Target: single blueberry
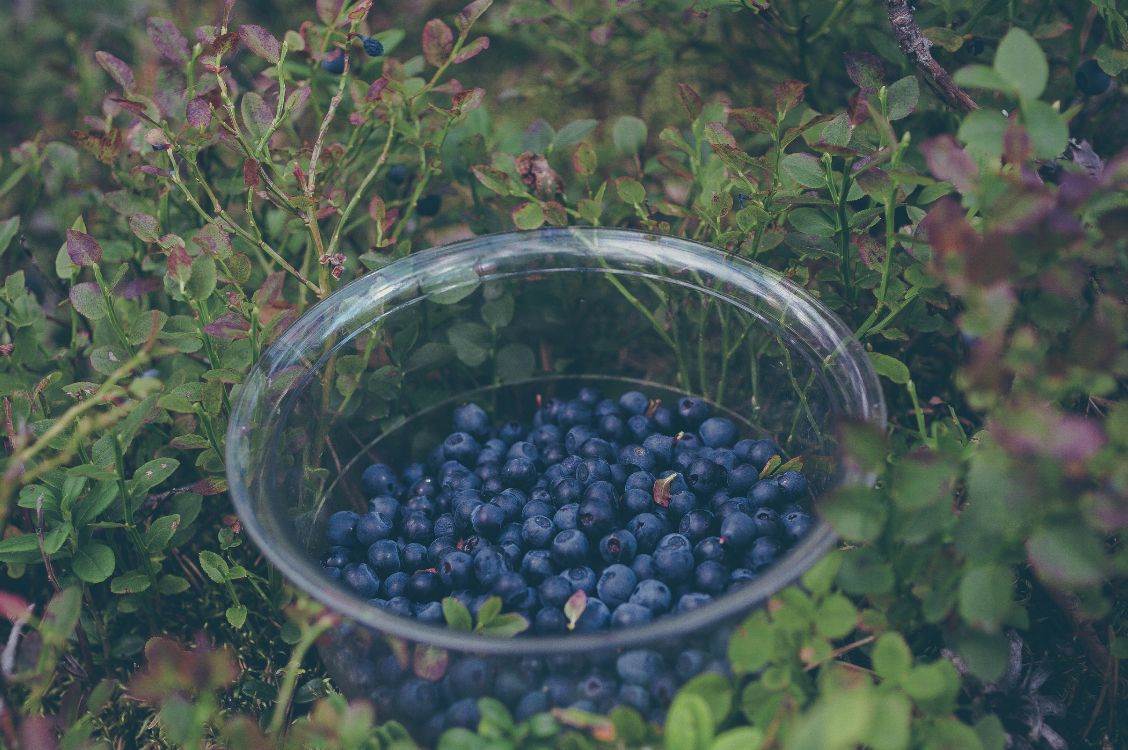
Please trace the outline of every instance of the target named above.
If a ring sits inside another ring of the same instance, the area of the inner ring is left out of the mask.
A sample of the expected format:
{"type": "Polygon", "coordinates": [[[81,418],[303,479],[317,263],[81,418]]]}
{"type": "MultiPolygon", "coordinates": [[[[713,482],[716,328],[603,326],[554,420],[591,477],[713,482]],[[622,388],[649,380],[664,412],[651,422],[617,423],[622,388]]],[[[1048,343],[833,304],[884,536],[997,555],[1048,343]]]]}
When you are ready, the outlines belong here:
{"type": "Polygon", "coordinates": [[[694,509],[685,514],[681,519],[678,528],[679,533],[687,537],[691,543],[695,544],[711,534],[715,525],[714,515],[710,511],[702,509],[694,509]]]}
{"type": "Polygon", "coordinates": [[[630,564],[631,569],[635,572],[637,578],[640,581],[656,577],[656,573],[653,566],[653,559],[651,554],[638,554],[630,564]]]}
{"type": "Polygon", "coordinates": [[[323,565],[322,570],[333,580],[338,581],[342,579],[342,569],[334,566],[323,565]]]}
{"type": "Polygon", "coordinates": [[[567,626],[567,620],[562,610],[556,607],[545,606],[540,609],[534,617],[533,626],[533,632],[540,634],[554,634],[566,632],[567,626]]]}
{"type": "Polygon", "coordinates": [[[598,579],[594,571],[589,566],[578,565],[568,569],[563,573],[563,577],[571,584],[572,592],[582,590],[590,596],[595,596],[597,592],[598,579]]]}
{"type": "Polygon", "coordinates": [[[598,418],[597,424],[599,437],[600,436],[609,441],[617,441],[621,439],[626,431],[626,425],[624,419],[620,416],[616,414],[608,414],[598,418]]]}
{"type": "Polygon", "coordinates": [[[606,460],[599,458],[588,458],[583,461],[576,468],[574,476],[585,488],[598,481],[609,481],[611,478],[611,471],[610,466],[606,460]]]}
{"type": "Polygon", "coordinates": [[[476,534],[488,539],[496,539],[500,533],[505,523],[506,517],[505,511],[497,505],[492,503],[483,503],[474,508],[471,514],[471,524],[476,534]]]}
{"type": "Polygon", "coordinates": [[[691,576],[694,568],[694,561],[692,549],[689,539],[681,534],[667,534],[659,542],[653,554],[653,562],[659,577],[668,582],[677,582],[686,580],[691,576]]]}
{"type": "Polygon", "coordinates": [[[746,567],[757,573],[775,563],[780,551],[779,544],[773,539],[769,537],[762,537],[755,540],[745,556],[744,561],[746,567]]]}
{"type": "Polygon", "coordinates": [[[380,589],[380,595],[386,599],[390,600],[397,597],[401,597],[405,593],[410,576],[404,572],[396,572],[387,576],[382,583],[380,589]]]}
{"type": "Polygon", "coordinates": [[[554,537],[551,547],[552,557],[557,564],[562,566],[573,565],[583,562],[587,558],[589,551],[589,542],[583,532],[576,528],[565,528],[554,537]]]}
{"type": "Polygon", "coordinates": [[[583,494],[584,486],[578,479],[568,476],[557,481],[551,488],[551,493],[555,506],[560,507],[572,503],[577,503],[581,498],[583,494]]]}
{"type": "Polygon", "coordinates": [[[331,549],[329,554],[323,563],[325,566],[338,568],[342,567],[350,562],[350,553],[349,548],[342,546],[336,546],[331,549]]]}
{"type": "Polygon", "coordinates": [[[653,412],[650,417],[656,429],[664,433],[669,434],[676,432],[677,418],[676,412],[668,406],[659,405],[653,412]]]}
{"type": "Polygon", "coordinates": [[[626,528],[636,539],[638,552],[649,553],[653,552],[659,541],[669,531],[668,524],[653,512],[644,512],[636,515],[628,521],[626,528]]]}
{"type": "Polygon", "coordinates": [[[760,526],[756,522],[753,517],[743,512],[731,512],[722,519],[720,526],[720,540],[728,548],[742,550],[748,547],[756,537],[761,535],[760,526]]]}
{"type": "Polygon", "coordinates": [[[759,508],[754,513],[752,517],[757,529],[757,536],[775,537],[780,533],[781,529],[780,517],[777,512],[769,508],[759,508]]]}
{"type": "Polygon", "coordinates": [[[796,541],[805,536],[813,525],[814,521],[812,516],[802,511],[794,511],[786,514],[781,518],[785,536],[792,541],[796,541]]]}
{"type": "Polygon", "coordinates": [[[429,541],[433,533],[433,525],[431,519],[423,513],[416,511],[412,511],[404,514],[401,530],[405,539],[418,542],[429,541]]]}
{"type": "Polygon", "coordinates": [[[669,610],[672,600],[672,595],[668,586],[663,582],[653,578],[640,580],[629,597],[628,601],[646,607],[656,614],[663,614],[669,610]]]}
{"type": "Polygon", "coordinates": [[[650,449],[642,445],[633,444],[623,448],[620,452],[619,457],[619,463],[624,466],[643,471],[652,471],[659,466],[659,457],[650,449]]]}
{"type": "Polygon", "coordinates": [[[705,651],[697,649],[687,649],[679,653],[674,665],[674,670],[679,679],[686,681],[699,674],[703,671],[711,658],[709,654],[705,651]]]}
{"type": "Polygon", "coordinates": [[[537,478],[537,472],[534,464],[530,459],[517,457],[509,459],[502,468],[502,480],[510,486],[525,489],[532,487],[537,478]]]}
{"type": "Polygon", "coordinates": [[[714,450],[711,460],[718,465],[725,469],[726,473],[732,470],[740,464],[740,460],[732,449],[728,448],[719,448],[714,450]]]}
{"type": "Polygon", "coordinates": [[[570,580],[560,575],[553,575],[544,579],[538,587],[538,595],[544,607],[562,607],[574,592],[570,580]]]}
{"type": "Polygon", "coordinates": [[[657,652],[646,649],[637,649],[624,652],[616,658],[616,673],[624,683],[648,687],[658,676],[664,668],[664,663],[662,658],[657,652]]]}
{"type": "Polygon", "coordinates": [[[557,414],[557,423],[561,428],[566,429],[578,425],[589,425],[592,418],[592,409],[589,405],[577,399],[566,402],[560,409],[557,414]]]}
{"type": "Polygon", "coordinates": [[[760,507],[774,505],[780,502],[783,498],[783,494],[776,479],[773,478],[759,481],[753,486],[748,494],[749,502],[756,507],[760,507]]]}
{"type": "Polygon", "coordinates": [[[343,581],[360,596],[366,599],[376,597],[380,592],[380,580],[367,563],[346,565],[342,571],[343,581]]]}
{"type": "Polygon", "coordinates": [[[355,529],[360,517],[353,511],[339,511],[332,514],[327,520],[325,535],[330,544],[337,546],[349,546],[355,542],[355,529]]]}
{"type": "Polygon", "coordinates": [[[453,409],[452,426],[456,432],[468,433],[479,440],[488,439],[491,427],[487,413],[479,405],[472,403],[467,403],[453,409]]]}
{"type": "Polygon", "coordinates": [[[514,716],[518,722],[523,722],[538,714],[547,712],[551,707],[547,694],[543,692],[526,692],[519,700],[514,711],[514,716]]]}
{"type": "Polygon", "coordinates": [[[474,556],[473,569],[478,582],[483,587],[488,589],[502,573],[510,569],[509,564],[504,556],[498,551],[489,547],[479,550],[474,556]]]}
{"type": "Polygon", "coordinates": [[[741,459],[750,463],[762,471],[772,457],[781,454],[781,448],[772,440],[763,439],[754,441],[743,451],[737,450],[736,452],[741,459]]]}
{"type": "Polygon", "coordinates": [[[628,476],[624,484],[624,490],[630,490],[635,489],[643,491],[649,494],[653,492],[653,486],[655,481],[655,477],[651,472],[638,470],[632,473],[628,476]]]}
{"type": "Polygon", "coordinates": [[[387,495],[377,495],[369,500],[368,506],[370,512],[380,513],[391,520],[394,524],[398,521],[400,512],[400,503],[397,498],[387,495]]]}
{"type": "Polygon", "coordinates": [[[623,495],[622,502],[624,509],[631,515],[635,515],[649,510],[653,503],[653,497],[651,491],[632,488],[626,490],[623,495]]]}
{"type": "Polygon", "coordinates": [[[428,623],[438,625],[446,623],[441,603],[437,601],[430,601],[421,603],[413,607],[413,614],[417,620],[428,623]]]}
{"type": "Polygon", "coordinates": [[[641,443],[654,432],[654,426],[650,419],[643,415],[634,415],[627,418],[626,429],[626,435],[635,441],[641,443]]]}
{"type": "Polygon", "coordinates": [[[508,445],[514,443],[523,439],[526,434],[524,426],[519,421],[508,421],[501,426],[498,431],[498,438],[508,445]]]}
{"type": "Polygon", "coordinates": [[[691,463],[685,474],[686,483],[691,491],[703,496],[707,496],[717,489],[726,481],[725,470],[721,467],[707,459],[700,458],[691,463]]]}
{"type": "Polygon", "coordinates": [[[561,530],[570,529],[575,529],[577,526],[577,519],[579,504],[574,502],[561,505],[553,515],[553,521],[556,527],[561,530]]]}
{"type": "Polygon", "coordinates": [[[699,563],[708,560],[723,562],[725,553],[725,546],[720,537],[716,536],[708,536],[696,543],[694,547],[694,554],[695,560],[699,563]]]}
{"type": "Polygon", "coordinates": [[[614,528],[616,517],[613,504],[602,497],[587,497],[580,503],[577,516],[577,528],[585,534],[592,540],[598,540],[614,528]]]}
{"type": "Polygon", "coordinates": [[[638,391],[628,391],[620,396],[618,403],[623,412],[629,415],[642,415],[649,409],[649,400],[646,395],[638,391]]]}
{"type": "Polygon", "coordinates": [[[728,488],[735,494],[741,494],[745,492],[759,481],[760,468],[758,469],[752,464],[738,464],[735,468],[728,472],[727,483],[728,488]]]}
{"type": "Polygon", "coordinates": [[[669,499],[667,510],[671,518],[678,519],[682,518],[687,514],[697,509],[697,498],[695,494],[687,490],[672,494],[669,499]]]}
{"type": "Polygon", "coordinates": [[[541,453],[541,461],[543,465],[548,466],[557,464],[567,456],[567,452],[561,443],[553,443],[544,447],[541,453]]]}
{"type": "Polygon", "coordinates": [[[579,451],[578,455],[583,458],[601,458],[610,463],[616,460],[617,452],[616,448],[609,442],[599,437],[593,437],[584,442],[579,451]]]}
{"type": "Polygon", "coordinates": [[[459,727],[469,730],[476,730],[480,720],[480,715],[475,698],[463,698],[450,705],[445,714],[445,724],[447,728],[459,727]]]}
{"type": "Polygon", "coordinates": [[[501,598],[503,604],[506,610],[511,610],[516,599],[525,593],[526,583],[524,579],[518,572],[507,571],[500,574],[493,583],[490,588],[491,593],[501,598]]]}
{"type": "Polygon", "coordinates": [[[380,513],[370,512],[359,518],[354,531],[356,540],[360,544],[366,546],[380,540],[389,538],[394,533],[394,522],[380,513]]]}
{"type": "Polygon", "coordinates": [[[651,709],[651,701],[648,689],[640,685],[625,684],[620,687],[615,700],[617,704],[632,708],[641,714],[646,715],[651,709]]]}
{"type": "Polygon", "coordinates": [[[731,420],[724,417],[711,417],[704,420],[697,429],[704,445],[713,448],[730,448],[735,444],[738,434],[737,425],[731,420]]]}
{"type": "Polygon", "coordinates": [[[600,576],[596,585],[596,592],[599,598],[605,602],[613,610],[629,599],[637,584],[637,579],[633,571],[625,565],[616,563],[608,566],[600,576]]]}
{"type": "Polygon", "coordinates": [[[637,541],[632,533],[624,529],[616,529],[603,537],[598,545],[601,558],[607,563],[630,563],[634,558],[637,551],[637,541]]]}
{"type": "Polygon", "coordinates": [[[730,588],[735,587],[753,580],[757,579],[758,575],[749,568],[739,567],[733,569],[729,574],[729,582],[730,588]]]}
{"type": "Polygon", "coordinates": [[[634,627],[650,622],[653,616],[652,611],[647,607],[637,604],[626,602],[616,607],[612,614],[611,627],[616,629],[634,627]]]}
{"type": "Polygon", "coordinates": [[[694,573],[694,584],[700,592],[716,595],[724,591],[729,581],[729,574],[724,565],[717,561],[707,560],[696,566],[694,573]]]}
{"type": "Polygon", "coordinates": [[[1112,83],[1111,77],[1103,70],[1095,59],[1090,59],[1083,62],[1077,69],[1075,73],[1075,82],[1078,89],[1083,95],[1092,96],[1104,93],[1112,83]]]}
{"type": "Polygon", "coordinates": [[[682,424],[689,429],[696,430],[699,425],[709,417],[710,410],[706,402],[701,399],[693,397],[682,397],[677,403],[677,409],[682,421],[682,424]]]}
{"type": "Polygon", "coordinates": [[[410,678],[400,685],[396,695],[396,707],[401,715],[411,719],[419,721],[431,717],[435,712],[437,701],[437,697],[435,685],[420,678],[410,678]]]}
{"type": "Polygon", "coordinates": [[[402,616],[410,617],[412,613],[412,602],[406,596],[400,595],[391,598],[387,600],[384,606],[391,613],[402,616]]]}
{"type": "Polygon", "coordinates": [[[682,613],[694,610],[704,606],[712,602],[713,597],[706,593],[694,592],[683,594],[679,599],[675,608],[675,613],[682,613]]]}
{"type": "Polygon", "coordinates": [[[807,478],[798,471],[790,470],[782,473],[776,477],[776,481],[782,493],[788,497],[793,499],[801,497],[807,493],[809,485],[807,478]]]}
{"type": "Polygon", "coordinates": [[[471,585],[473,578],[473,558],[468,554],[459,550],[454,550],[445,555],[437,567],[438,572],[444,585],[452,589],[459,589],[471,585]]]}
{"type": "Polygon", "coordinates": [[[526,580],[533,584],[538,584],[555,573],[555,566],[551,559],[551,553],[543,549],[534,549],[525,553],[520,563],[519,570],[526,580]]]}
{"type": "Polygon", "coordinates": [[[606,604],[597,598],[589,597],[583,611],[576,621],[574,631],[578,633],[586,633],[604,630],[609,626],[611,613],[606,604]]]}
{"type": "Polygon", "coordinates": [[[617,690],[618,686],[616,681],[598,672],[592,672],[580,678],[577,683],[577,696],[582,700],[591,701],[597,705],[611,698],[617,690]]]}
{"type": "Polygon", "coordinates": [[[383,539],[375,542],[370,545],[367,552],[367,559],[370,567],[381,575],[387,575],[399,571],[401,567],[400,551],[397,542],[391,539],[383,539]]]}
{"type": "Polygon", "coordinates": [[[457,533],[457,525],[452,513],[444,513],[435,518],[433,525],[433,533],[437,536],[453,535],[457,533]]]}

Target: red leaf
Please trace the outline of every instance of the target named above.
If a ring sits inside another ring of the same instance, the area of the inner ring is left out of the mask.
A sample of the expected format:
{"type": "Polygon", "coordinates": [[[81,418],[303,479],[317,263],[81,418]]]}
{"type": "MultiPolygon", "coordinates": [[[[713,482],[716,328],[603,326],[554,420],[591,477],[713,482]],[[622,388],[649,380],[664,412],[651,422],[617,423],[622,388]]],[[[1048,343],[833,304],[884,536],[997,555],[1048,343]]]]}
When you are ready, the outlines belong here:
{"type": "Polygon", "coordinates": [[[463,63],[489,48],[490,44],[489,37],[483,36],[475,39],[468,45],[464,47],[454,58],[453,63],[458,64],[463,63]]]}
{"type": "Polygon", "coordinates": [[[152,17],[148,19],[147,28],[148,35],[158,52],[169,61],[180,63],[186,63],[190,58],[187,40],[176,25],[170,20],[159,17],[152,17]]]}
{"type": "Polygon", "coordinates": [[[469,28],[492,4],[493,0],[475,0],[465,6],[456,18],[456,25],[461,29],[469,28]]]}
{"type": "Polygon", "coordinates": [[[569,598],[563,607],[563,611],[568,620],[568,629],[573,631],[576,623],[586,609],[588,598],[584,589],[577,589],[569,598]]]}
{"type": "Polygon", "coordinates": [[[0,616],[8,620],[13,622],[27,614],[31,605],[29,602],[17,594],[8,592],[0,591],[0,616]]]}
{"type": "Polygon", "coordinates": [[[363,19],[370,11],[374,0],[360,0],[352,6],[348,12],[347,16],[349,20],[356,21],[363,19]]]}
{"type": "Polygon", "coordinates": [[[936,178],[950,182],[961,192],[968,193],[974,189],[974,182],[978,175],[978,167],[968,154],[956,142],[950,135],[942,135],[921,144],[929,169],[936,178]]]}
{"type": "Polygon", "coordinates": [[[189,101],[186,108],[186,118],[187,122],[190,127],[202,129],[208,127],[212,118],[211,106],[205,99],[198,97],[189,101]]]}
{"type": "Polygon", "coordinates": [[[843,55],[848,76],[855,85],[862,89],[875,91],[881,87],[884,83],[885,68],[881,60],[870,53],[849,51],[843,55]]]}
{"type": "Polygon", "coordinates": [[[243,175],[245,187],[256,187],[260,184],[260,180],[258,171],[259,167],[259,162],[252,159],[245,159],[243,163],[243,175]]]}
{"type": "Polygon", "coordinates": [[[184,246],[180,244],[176,244],[170,249],[167,264],[167,273],[182,289],[190,278],[192,259],[184,246]]]}
{"type": "Polygon", "coordinates": [[[114,290],[115,295],[125,299],[131,299],[140,297],[150,292],[156,291],[161,288],[161,283],[158,279],[150,277],[143,277],[119,283],[114,290]]]}
{"type": "Polygon", "coordinates": [[[284,280],[285,280],[285,273],[281,271],[269,273],[253,295],[253,301],[256,306],[260,307],[275,306],[281,294],[284,280]]]}
{"type": "Polygon", "coordinates": [[[209,45],[209,54],[222,56],[234,49],[239,40],[239,34],[235,32],[228,32],[215,38],[209,45]]]}
{"type": "Polygon", "coordinates": [[[685,83],[678,83],[677,88],[678,94],[691,120],[696,120],[701,114],[703,107],[702,99],[693,87],[685,83]]]}
{"type": "Polygon", "coordinates": [[[201,495],[207,496],[221,494],[227,491],[227,484],[225,480],[218,478],[204,478],[190,485],[188,489],[192,492],[201,495]]]}
{"type": "Polygon", "coordinates": [[[104,51],[97,51],[95,54],[96,61],[123,89],[127,90],[131,89],[134,83],[134,75],[129,65],[112,54],[104,51]]]}
{"type": "Polygon", "coordinates": [[[929,243],[939,256],[962,253],[981,244],[981,238],[967,222],[965,218],[965,213],[957,201],[948,196],[939,200],[922,221],[921,225],[926,234],[929,243]]]}
{"type": "Polygon", "coordinates": [[[365,97],[369,101],[377,101],[381,98],[383,90],[385,89],[389,82],[387,78],[382,77],[375,80],[370,86],[365,97]]]}
{"type": "Polygon", "coordinates": [[[274,64],[278,63],[280,59],[281,49],[279,41],[264,27],[252,24],[243,24],[239,30],[239,37],[242,43],[254,54],[274,64]]]}
{"type": "Polygon", "coordinates": [[[452,100],[452,110],[457,114],[464,114],[480,107],[486,93],[484,88],[476,87],[456,94],[452,100]]]}
{"type": "Polygon", "coordinates": [[[214,256],[226,259],[233,251],[230,236],[214,223],[209,223],[200,229],[193,239],[195,244],[214,256]]]}
{"type": "Polygon", "coordinates": [[[441,19],[430,19],[425,25],[422,34],[422,44],[424,57],[428,63],[436,67],[441,66],[448,58],[453,47],[454,41],[453,31],[441,19]]]}
{"type": "Polygon", "coordinates": [[[102,259],[102,250],[99,244],[93,237],[86,233],[71,229],[67,231],[66,240],[67,253],[74,264],[83,267],[94,265],[102,259]]]}
{"type": "Polygon", "coordinates": [[[214,321],[204,327],[205,332],[216,338],[232,341],[247,338],[247,333],[250,329],[250,324],[243,316],[233,312],[226,312],[217,317],[214,321]]]}
{"type": "Polygon", "coordinates": [[[781,115],[791,110],[803,101],[806,84],[801,81],[785,81],[777,85],[773,91],[776,102],[777,110],[781,115]]]}

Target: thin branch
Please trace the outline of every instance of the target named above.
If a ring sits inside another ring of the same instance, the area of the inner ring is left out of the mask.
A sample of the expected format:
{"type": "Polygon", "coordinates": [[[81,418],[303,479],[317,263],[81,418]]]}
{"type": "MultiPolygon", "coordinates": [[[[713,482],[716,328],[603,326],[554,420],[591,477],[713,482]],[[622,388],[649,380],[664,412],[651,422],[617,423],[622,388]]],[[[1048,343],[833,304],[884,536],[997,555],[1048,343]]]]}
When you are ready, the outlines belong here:
{"type": "Polygon", "coordinates": [[[965,113],[979,108],[975,101],[956,85],[950,74],[933,59],[930,51],[931,43],[924,35],[914,19],[907,0],[886,0],[886,10],[895,36],[902,51],[909,56],[924,75],[927,83],[949,105],[965,113]]]}

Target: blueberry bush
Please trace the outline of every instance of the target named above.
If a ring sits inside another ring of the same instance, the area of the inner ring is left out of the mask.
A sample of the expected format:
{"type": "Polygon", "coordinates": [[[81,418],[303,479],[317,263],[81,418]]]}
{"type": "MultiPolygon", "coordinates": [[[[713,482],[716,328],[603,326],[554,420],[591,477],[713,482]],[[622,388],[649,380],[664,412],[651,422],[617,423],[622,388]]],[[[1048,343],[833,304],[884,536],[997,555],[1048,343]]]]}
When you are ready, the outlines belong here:
{"type": "MultiPolygon", "coordinates": [[[[1128,404],[1128,99],[1128,17],[1112,0],[972,2],[697,0],[483,0],[392,5],[340,1],[187,3],[111,1],[99,4],[18,2],[0,8],[5,37],[0,170],[0,402],[5,453],[0,481],[0,610],[7,642],[0,655],[0,740],[6,748],[183,747],[412,748],[404,728],[334,690],[312,648],[338,620],[287,586],[248,543],[225,495],[223,441],[232,398],[253,361],[283,328],[346,281],[430,245],[492,231],[575,225],[623,226],[696,239],[779,270],[830,306],[854,331],[886,385],[890,428],[844,427],[853,460],[875,472],[877,487],[827,497],[819,510],[843,539],[838,549],[742,623],[726,646],[728,674],[705,673],[676,693],[662,727],[623,707],[606,716],[565,707],[517,721],[499,701],[481,698],[477,728],[447,730],[439,748],[1114,748],[1128,743],[1125,661],[1128,656],[1128,404]]],[[[395,395],[405,373],[358,359],[326,389],[395,395]]]]}

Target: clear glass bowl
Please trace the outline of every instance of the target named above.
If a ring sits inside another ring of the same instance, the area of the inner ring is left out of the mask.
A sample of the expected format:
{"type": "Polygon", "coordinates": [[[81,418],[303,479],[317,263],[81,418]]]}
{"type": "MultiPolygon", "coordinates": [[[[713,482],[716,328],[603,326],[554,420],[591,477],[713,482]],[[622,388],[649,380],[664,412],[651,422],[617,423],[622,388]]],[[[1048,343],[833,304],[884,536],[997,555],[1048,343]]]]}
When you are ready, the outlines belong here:
{"type": "Polygon", "coordinates": [[[583,635],[492,637],[421,623],[372,606],[326,576],[320,563],[325,519],[337,509],[365,510],[358,476],[373,461],[399,466],[423,458],[448,430],[452,407],[472,400],[484,405],[495,420],[529,419],[539,397],[574,394],[579,385],[594,385],[610,396],[633,388],[671,401],[686,392],[703,397],[739,423],[745,435],[773,436],[788,457],[803,455],[814,498],[840,485],[872,481],[838,459],[835,424],[847,418],[885,425],[885,408],[878,380],[861,348],[833,313],[774,271],[691,241],[623,230],[572,228],[485,236],[413,254],[351,283],[314,307],[274,342],[238,391],[226,443],[229,489],[244,527],[269,560],[295,585],[347,619],[321,647],[321,655],[343,693],[373,698],[382,719],[400,719],[424,742],[448,725],[473,719],[464,702],[456,716],[445,708],[458,699],[493,695],[521,713],[562,703],[603,710],[624,701],[659,719],[675,685],[698,667],[677,661],[689,647],[715,657],[707,668],[721,669],[728,632],[741,618],[803,573],[835,544],[834,532],[821,521],[760,577],[692,612],[665,616],[638,628],[583,635]],[[615,664],[624,651],[651,649],[661,658],[644,700],[638,688],[623,689],[615,664]]]}

